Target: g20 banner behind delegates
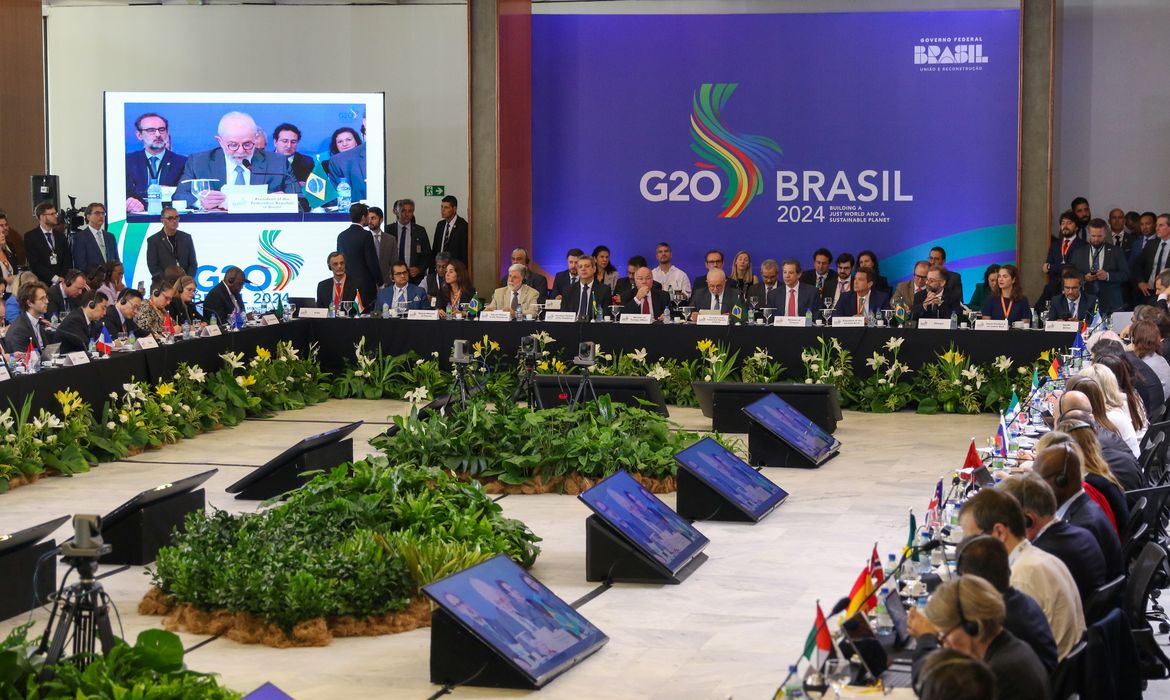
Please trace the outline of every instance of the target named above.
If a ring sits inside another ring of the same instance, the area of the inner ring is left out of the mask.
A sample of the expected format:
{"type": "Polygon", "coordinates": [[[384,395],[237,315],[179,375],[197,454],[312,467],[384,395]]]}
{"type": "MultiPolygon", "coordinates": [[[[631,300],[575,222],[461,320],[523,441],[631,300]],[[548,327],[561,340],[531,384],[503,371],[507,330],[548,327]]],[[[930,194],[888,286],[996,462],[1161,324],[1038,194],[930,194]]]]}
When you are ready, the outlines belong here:
{"type": "Polygon", "coordinates": [[[795,257],[807,265],[818,246],[836,253],[875,250],[890,281],[909,277],[914,260],[925,259],[931,245],[946,247],[949,268],[964,273],[967,289],[973,289],[987,263],[1015,261],[1017,211],[1019,16],[1018,10],[911,13],[674,15],[537,15],[533,17],[533,232],[535,257],[546,270],[562,269],[567,249],[606,243],[619,265],[636,252],[650,257],[658,240],[672,242],[675,262],[692,274],[702,274],[703,253],[710,248],[751,251],[753,259],[795,257]]]}

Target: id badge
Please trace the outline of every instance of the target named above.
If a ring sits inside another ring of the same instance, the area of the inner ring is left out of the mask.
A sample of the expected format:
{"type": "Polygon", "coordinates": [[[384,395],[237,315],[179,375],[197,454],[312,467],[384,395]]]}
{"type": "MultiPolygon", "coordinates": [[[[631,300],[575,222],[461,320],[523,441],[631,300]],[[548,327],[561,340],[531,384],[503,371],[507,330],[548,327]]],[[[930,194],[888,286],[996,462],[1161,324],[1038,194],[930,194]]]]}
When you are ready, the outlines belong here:
{"type": "Polygon", "coordinates": [[[50,256],[49,260],[50,264],[54,266],[58,264],[58,256],[54,253],[53,252],[50,256]]]}

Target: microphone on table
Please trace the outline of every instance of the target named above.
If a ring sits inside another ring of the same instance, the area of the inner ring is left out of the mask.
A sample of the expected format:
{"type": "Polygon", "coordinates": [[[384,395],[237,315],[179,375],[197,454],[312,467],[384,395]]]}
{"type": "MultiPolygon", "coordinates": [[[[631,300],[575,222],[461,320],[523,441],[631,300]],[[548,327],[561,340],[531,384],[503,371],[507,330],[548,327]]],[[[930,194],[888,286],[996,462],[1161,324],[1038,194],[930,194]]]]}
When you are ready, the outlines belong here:
{"type": "MultiPolygon", "coordinates": [[[[824,620],[816,626],[812,634],[814,639],[818,636],[821,630],[826,627],[829,619],[839,614],[848,608],[851,599],[847,596],[838,600],[831,610],[829,614],[824,616],[824,620]]],[[[799,662],[803,658],[803,654],[794,664],[790,665],[789,672],[780,685],[777,694],[785,687],[794,674],[799,662]]]]}

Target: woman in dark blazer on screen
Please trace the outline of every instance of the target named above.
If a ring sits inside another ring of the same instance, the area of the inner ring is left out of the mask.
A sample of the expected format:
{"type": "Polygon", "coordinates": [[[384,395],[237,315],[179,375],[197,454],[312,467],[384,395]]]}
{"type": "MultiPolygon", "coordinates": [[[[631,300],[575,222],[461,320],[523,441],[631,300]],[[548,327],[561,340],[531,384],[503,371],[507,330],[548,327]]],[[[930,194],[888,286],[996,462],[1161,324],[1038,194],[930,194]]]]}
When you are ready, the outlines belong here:
{"type": "Polygon", "coordinates": [[[1004,265],[999,268],[997,279],[998,288],[990,292],[984,302],[981,312],[984,317],[994,320],[1008,320],[1009,324],[1024,320],[1031,320],[1031,309],[1027,298],[1023,296],[1017,268],[1013,265],[1004,265]]]}

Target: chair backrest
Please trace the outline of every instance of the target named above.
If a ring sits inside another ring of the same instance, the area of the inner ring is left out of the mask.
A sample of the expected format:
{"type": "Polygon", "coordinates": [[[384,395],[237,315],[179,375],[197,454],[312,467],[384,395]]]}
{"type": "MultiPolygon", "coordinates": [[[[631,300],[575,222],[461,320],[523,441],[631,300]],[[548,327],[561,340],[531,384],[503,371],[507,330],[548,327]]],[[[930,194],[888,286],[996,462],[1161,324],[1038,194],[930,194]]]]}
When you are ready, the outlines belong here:
{"type": "Polygon", "coordinates": [[[1088,644],[1083,638],[1059,663],[1053,671],[1050,681],[1051,695],[1051,700],[1066,700],[1071,697],[1078,696],[1081,692],[1084,669],[1085,654],[1088,644]]]}
{"type": "Polygon", "coordinates": [[[1134,503],[1130,505],[1130,511],[1128,523],[1122,524],[1118,523],[1122,527],[1121,536],[1121,542],[1123,545],[1132,539],[1132,535],[1143,521],[1145,509],[1148,503],[1148,497],[1142,496],[1134,503]]]}
{"type": "Polygon", "coordinates": [[[1121,605],[1121,594],[1125,588],[1126,579],[1125,575],[1120,575],[1114,579],[1103,584],[1093,591],[1086,602],[1084,612],[1086,624],[1091,625],[1097,621],[1102,619],[1111,611],[1121,605]]]}
{"type": "Polygon", "coordinates": [[[1139,466],[1142,473],[1148,483],[1166,470],[1163,461],[1163,450],[1167,437],[1164,431],[1157,432],[1148,432],[1143,439],[1140,449],[1139,466]]]}
{"type": "Polygon", "coordinates": [[[1145,542],[1150,539],[1151,533],[1148,523],[1142,522],[1123,545],[1121,551],[1123,568],[1127,569],[1132,559],[1140,549],[1145,542]]]}
{"type": "Polygon", "coordinates": [[[1167,551],[1155,541],[1148,541],[1142,547],[1130,566],[1127,586],[1126,587],[1123,608],[1131,627],[1136,629],[1149,626],[1145,619],[1146,607],[1158,570],[1165,565],[1167,558],[1167,551]]]}
{"type": "Polygon", "coordinates": [[[1140,444],[1140,453],[1143,457],[1149,451],[1149,447],[1160,437],[1164,439],[1170,431],[1170,420],[1155,422],[1150,418],[1150,422],[1147,426],[1146,432],[1140,444]]]}

